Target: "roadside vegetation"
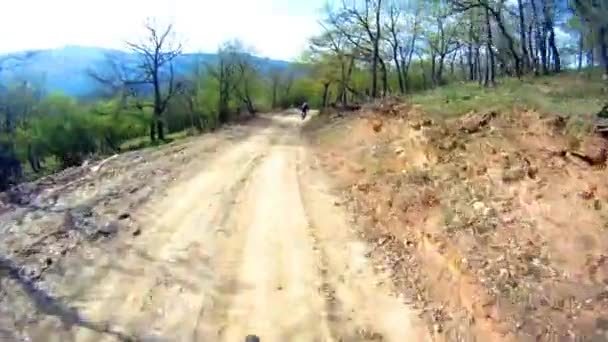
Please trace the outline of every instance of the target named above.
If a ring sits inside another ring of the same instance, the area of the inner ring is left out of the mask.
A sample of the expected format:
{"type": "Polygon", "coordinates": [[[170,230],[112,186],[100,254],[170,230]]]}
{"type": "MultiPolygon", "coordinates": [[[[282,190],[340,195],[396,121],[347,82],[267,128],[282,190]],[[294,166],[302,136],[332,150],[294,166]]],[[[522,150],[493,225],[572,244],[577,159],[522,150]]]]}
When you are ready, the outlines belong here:
{"type": "Polygon", "coordinates": [[[3,188],[22,178],[24,168],[33,176],[77,165],[92,156],[117,152],[124,143],[147,135],[152,145],[165,141],[165,135],[187,130],[199,133],[214,129],[242,114],[289,107],[307,101],[314,107],[346,107],[386,96],[411,94],[431,89],[419,101],[432,100],[434,92],[446,93],[446,101],[458,105],[455,111],[435,102],[431,110],[453,115],[461,111],[465,112],[480,101],[491,107],[502,105],[497,98],[510,97],[527,104],[575,113],[593,110],[594,105],[580,106],[577,94],[588,95],[585,78],[552,94],[542,94],[543,88],[525,81],[537,76],[549,83],[559,81],[550,77],[566,70],[583,70],[599,66],[606,73],[608,62],[606,7],[602,2],[586,0],[519,0],[515,1],[473,0],[394,1],[364,0],[352,2],[333,1],[327,4],[321,16],[322,33],[311,39],[310,48],[288,68],[262,71],[249,57],[256,50],[237,40],[227,42],[219,46],[217,62],[193,66],[187,75],[174,72],[174,63],[183,50],[171,26],[159,26],[152,20],[146,24],[142,41],[126,43],[127,47],[139,56],[138,63],[126,66],[108,58],[111,73],[99,74],[93,66],[90,74],[105,90],[98,100],[81,101],[57,94],[47,96],[31,82],[3,85],[0,100],[0,152],[3,168],[0,179],[3,188]],[[474,86],[494,87],[498,81],[504,84],[496,89],[486,90],[474,86]],[[546,103],[539,103],[535,93],[540,93],[546,98],[546,103]]]}
{"type": "Polygon", "coordinates": [[[389,270],[394,284],[428,322],[429,331],[440,341],[517,341],[604,340],[608,334],[605,319],[607,301],[605,252],[608,247],[605,231],[608,194],[605,179],[608,145],[604,132],[608,93],[607,6],[598,1],[521,0],[517,1],[450,0],[430,1],[339,3],[326,8],[324,26],[327,32],[312,45],[316,55],[345,61],[346,71],[350,65],[367,65],[366,92],[362,95],[348,89],[355,80],[337,76],[336,87],[346,89],[348,96],[338,97],[340,106],[328,109],[305,128],[324,170],[332,176],[343,195],[342,205],[350,210],[364,237],[374,246],[371,257],[379,269],[389,270]]]}

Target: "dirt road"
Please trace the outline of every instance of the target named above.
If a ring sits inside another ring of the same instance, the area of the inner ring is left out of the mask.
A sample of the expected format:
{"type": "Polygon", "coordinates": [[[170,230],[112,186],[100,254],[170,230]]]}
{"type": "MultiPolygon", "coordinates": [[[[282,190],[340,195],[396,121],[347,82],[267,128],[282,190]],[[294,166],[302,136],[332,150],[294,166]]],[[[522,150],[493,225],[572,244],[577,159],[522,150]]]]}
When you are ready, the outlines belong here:
{"type": "Polygon", "coordinates": [[[62,261],[62,275],[53,277],[56,298],[61,298],[62,306],[49,306],[43,320],[27,324],[23,328],[34,341],[92,341],[109,340],[178,341],[243,341],[246,334],[255,334],[265,341],[421,341],[424,334],[415,314],[392,293],[389,280],[375,270],[367,256],[369,247],[359,240],[337,198],[330,193],[328,183],[300,139],[301,123],[296,116],[273,115],[260,118],[247,135],[219,150],[173,181],[164,196],[151,199],[130,215],[142,229],[141,234],[133,237],[129,234],[115,242],[80,250],[79,254],[62,261]]]}

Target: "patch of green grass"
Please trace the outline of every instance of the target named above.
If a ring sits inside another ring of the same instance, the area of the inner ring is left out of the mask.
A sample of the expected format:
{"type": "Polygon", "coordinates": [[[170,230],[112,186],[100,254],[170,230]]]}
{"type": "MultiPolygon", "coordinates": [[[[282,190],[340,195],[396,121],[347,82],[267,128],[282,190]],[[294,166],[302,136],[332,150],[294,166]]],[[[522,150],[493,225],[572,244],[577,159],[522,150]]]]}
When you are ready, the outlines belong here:
{"type": "Polygon", "coordinates": [[[474,110],[479,111],[507,111],[516,107],[536,110],[543,113],[549,113],[567,116],[582,116],[594,114],[606,103],[608,91],[607,84],[598,77],[574,73],[565,73],[557,75],[536,77],[526,77],[521,80],[510,78],[500,79],[496,87],[488,88],[479,85],[475,82],[464,82],[454,83],[418,94],[414,94],[411,98],[412,103],[420,105],[422,109],[431,114],[446,117],[460,116],[474,110]]]}
{"type": "Polygon", "coordinates": [[[22,163],[23,171],[23,176],[24,180],[28,181],[32,181],[37,179],[57,172],[61,170],[61,163],[57,158],[53,157],[46,157],[42,162],[42,166],[43,166],[42,170],[38,173],[34,172],[31,167],[29,163],[22,163]]]}
{"type": "Polygon", "coordinates": [[[167,135],[165,141],[158,141],[152,142],[148,136],[144,136],[128,140],[121,145],[120,148],[123,151],[129,151],[167,144],[177,140],[180,140],[192,135],[192,134],[188,129],[183,131],[171,133],[167,135]]]}

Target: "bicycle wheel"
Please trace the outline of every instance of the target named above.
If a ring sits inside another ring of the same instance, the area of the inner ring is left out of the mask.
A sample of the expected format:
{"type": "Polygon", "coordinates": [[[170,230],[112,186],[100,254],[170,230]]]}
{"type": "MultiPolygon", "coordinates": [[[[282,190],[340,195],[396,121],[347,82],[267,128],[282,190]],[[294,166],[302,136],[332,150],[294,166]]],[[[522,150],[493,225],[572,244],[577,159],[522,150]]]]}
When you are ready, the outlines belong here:
{"type": "Polygon", "coordinates": [[[260,342],[260,338],[258,336],[254,335],[249,335],[245,338],[245,342],[260,342]]]}

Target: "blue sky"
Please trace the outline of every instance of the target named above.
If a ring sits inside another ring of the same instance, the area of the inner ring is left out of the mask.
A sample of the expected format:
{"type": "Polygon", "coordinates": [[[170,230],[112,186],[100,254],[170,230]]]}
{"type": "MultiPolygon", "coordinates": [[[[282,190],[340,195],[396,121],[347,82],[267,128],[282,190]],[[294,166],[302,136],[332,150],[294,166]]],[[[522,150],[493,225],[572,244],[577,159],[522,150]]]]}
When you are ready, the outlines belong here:
{"type": "Polygon", "coordinates": [[[323,7],[325,0],[52,0],[20,0],[6,2],[0,12],[0,53],[31,49],[60,47],[67,45],[77,45],[124,48],[124,40],[136,40],[143,34],[142,24],[147,17],[155,17],[161,23],[174,22],[177,33],[188,51],[213,52],[223,40],[238,38],[255,47],[258,55],[280,59],[295,59],[307,45],[307,39],[319,31],[317,21],[319,9],[323,7]]]}

